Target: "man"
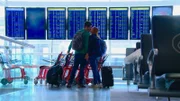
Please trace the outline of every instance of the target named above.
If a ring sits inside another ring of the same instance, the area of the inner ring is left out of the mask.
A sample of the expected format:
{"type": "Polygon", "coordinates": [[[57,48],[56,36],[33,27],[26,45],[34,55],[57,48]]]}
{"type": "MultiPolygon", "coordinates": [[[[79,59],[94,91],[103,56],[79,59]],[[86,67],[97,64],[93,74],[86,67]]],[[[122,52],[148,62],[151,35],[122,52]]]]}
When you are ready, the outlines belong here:
{"type": "MultiPolygon", "coordinates": [[[[68,83],[67,88],[71,88],[72,83],[74,79],[76,72],[80,64],[80,74],[79,83],[79,87],[85,87],[83,83],[84,79],[84,69],[86,65],[87,61],[86,60],[88,57],[88,53],[87,55],[88,51],[88,44],[90,33],[90,32],[92,25],[91,23],[87,21],[86,23],[85,21],[84,27],[85,28],[81,30],[81,31],[83,35],[83,48],[80,50],[79,51],[75,50],[74,66],[72,69],[72,70],[69,82],[68,83]]],[[[70,51],[72,46],[72,42],[71,42],[68,49],[68,54],[70,51]]]]}

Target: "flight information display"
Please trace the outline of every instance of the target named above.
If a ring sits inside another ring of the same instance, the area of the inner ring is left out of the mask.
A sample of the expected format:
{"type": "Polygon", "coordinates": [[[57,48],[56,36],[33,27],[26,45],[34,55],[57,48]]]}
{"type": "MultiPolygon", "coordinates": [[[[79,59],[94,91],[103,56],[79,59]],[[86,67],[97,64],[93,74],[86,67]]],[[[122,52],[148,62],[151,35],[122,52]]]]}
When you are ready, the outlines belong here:
{"type": "Polygon", "coordinates": [[[25,12],[24,8],[12,7],[6,7],[5,10],[5,15],[6,13],[5,19],[6,25],[5,23],[6,27],[6,36],[16,39],[21,39],[19,40],[24,39],[25,39],[25,12]]]}
{"type": "Polygon", "coordinates": [[[131,7],[131,21],[130,19],[131,26],[130,39],[136,39],[134,40],[139,39],[141,38],[141,34],[149,34],[150,32],[150,7],[131,7]]]}
{"type": "Polygon", "coordinates": [[[68,39],[72,39],[73,38],[75,33],[80,30],[84,28],[84,24],[86,20],[86,8],[80,8],[82,7],[77,8],[72,7],[68,8],[68,39]]]}
{"type": "Polygon", "coordinates": [[[99,30],[99,33],[98,34],[100,35],[101,39],[107,39],[107,8],[103,7],[95,8],[91,8],[90,6],[89,11],[89,17],[88,15],[89,19],[88,19],[92,24],[92,26],[96,26],[99,30]]]}
{"type": "Polygon", "coordinates": [[[48,19],[47,24],[48,22],[47,26],[48,25],[47,29],[48,27],[47,38],[50,39],[66,39],[66,9],[64,8],[49,8],[47,9],[48,13],[47,21],[48,19]]]}
{"type": "Polygon", "coordinates": [[[110,17],[109,21],[110,25],[109,28],[110,26],[109,31],[109,39],[115,39],[113,40],[120,39],[128,39],[128,8],[110,8],[109,17],[110,17]]]}
{"type": "Polygon", "coordinates": [[[172,15],[173,11],[173,6],[153,6],[152,9],[152,13],[153,17],[155,15],[172,15]]]}
{"type": "Polygon", "coordinates": [[[26,20],[27,26],[26,24],[27,30],[27,39],[46,39],[46,28],[45,13],[45,8],[27,8],[26,11],[27,15],[26,13],[27,17],[26,20]]]}

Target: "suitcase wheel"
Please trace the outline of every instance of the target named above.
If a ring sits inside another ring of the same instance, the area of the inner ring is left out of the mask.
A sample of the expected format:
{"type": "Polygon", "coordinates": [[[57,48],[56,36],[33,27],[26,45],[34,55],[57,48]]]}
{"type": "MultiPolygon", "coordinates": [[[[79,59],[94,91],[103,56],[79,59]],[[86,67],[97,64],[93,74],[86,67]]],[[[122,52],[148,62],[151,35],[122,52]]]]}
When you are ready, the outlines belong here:
{"type": "Polygon", "coordinates": [[[103,86],[103,88],[108,88],[108,90],[110,86],[103,86]]]}

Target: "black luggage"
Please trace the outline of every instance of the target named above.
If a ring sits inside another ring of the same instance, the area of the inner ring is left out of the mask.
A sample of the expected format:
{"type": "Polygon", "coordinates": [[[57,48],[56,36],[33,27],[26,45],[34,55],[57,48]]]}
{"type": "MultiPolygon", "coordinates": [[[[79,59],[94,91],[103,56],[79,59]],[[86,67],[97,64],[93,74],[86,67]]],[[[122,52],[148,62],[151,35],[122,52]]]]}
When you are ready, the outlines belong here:
{"type": "Polygon", "coordinates": [[[112,68],[109,66],[103,66],[101,69],[102,76],[102,80],[103,88],[107,88],[105,87],[109,88],[109,87],[114,85],[114,82],[112,68]]]}
{"type": "Polygon", "coordinates": [[[47,83],[51,84],[51,86],[56,85],[58,88],[61,83],[62,79],[63,70],[62,66],[58,65],[55,65],[53,66],[49,69],[47,73],[46,78],[47,83]]]}

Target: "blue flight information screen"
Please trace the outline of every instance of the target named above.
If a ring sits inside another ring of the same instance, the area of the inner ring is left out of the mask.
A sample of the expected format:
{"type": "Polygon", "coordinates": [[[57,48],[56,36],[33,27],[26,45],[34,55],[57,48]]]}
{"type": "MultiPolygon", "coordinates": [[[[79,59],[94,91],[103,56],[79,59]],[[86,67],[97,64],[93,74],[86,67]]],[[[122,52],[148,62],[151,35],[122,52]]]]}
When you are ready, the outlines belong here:
{"type": "Polygon", "coordinates": [[[26,20],[27,26],[26,24],[27,30],[27,39],[46,39],[46,28],[45,13],[45,8],[27,8],[26,10],[27,16],[26,20]]]}
{"type": "Polygon", "coordinates": [[[48,8],[47,11],[48,9],[48,14],[47,21],[48,25],[47,23],[48,27],[47,27],[48,29],[47,38],[50,39],[66,39],[66,9],[64,8],[48,8]]]}
{"type": "Polygon", "coordinates": [[[109,39],[115,39],[113,40],[120,39],[128,39],[128,8],[110,8],[109,16],[110,17],[109,21],[110,20],[109,24],[110,22],[109,31],[110,29],[109,34],[109,39]]]}
{"type": "Polygon", "coordinates": [[[20,39],[25,39],[25,12],[24,8],[12,7],[13,8],[9,7],[6,7],[5,10],[6,15],[5,19],[6,25],[5,23],[6,27],[6,36],[16,39],[22,40],[20,39]]]}
{"type": "Polygon", "coordinates": [[[96,26],[99,30],[99,33],[98,34],[100,35],[101,39],[107,39],[107,8],[103,7],[96,8],[92,7],[94,8],[89,8],[89,17],[88,15],[89,19],[88,19],[92,24],[92,26],[96,26]]]}
{"type": "Polygon", "coordinates": [[[130,39],[136,39],[134,40],[139,39],[141,38],[141,34],[149,34],[150,32],[150,8],[148,7],[132,7],[131,10],[131,26],[130,39]]]}
{"type": "Polygon", "coordinates": [[[75,33],[80,30],[84,28],[84,24],[86,20],[86,8],[80,8],[82,7],[77,8],[71,7],[72,8],[68,8],[68,39],[72,39],[73,38],[75,33]]]}
{"type": "Polygon", "coordinates": [[[155,15],[172,15],[173,11],[173,6],[156,6],[152,7],[152,13],[153,17],[155,15]]]}

